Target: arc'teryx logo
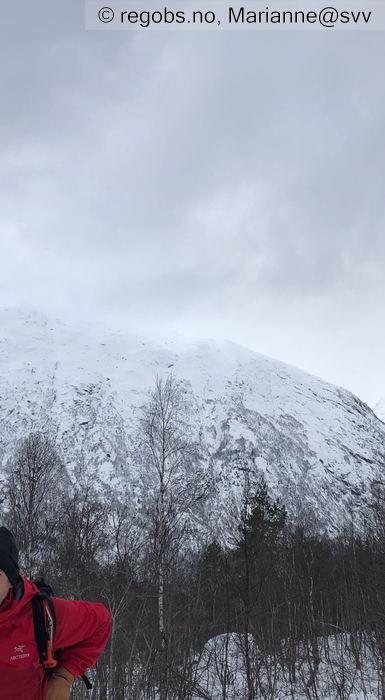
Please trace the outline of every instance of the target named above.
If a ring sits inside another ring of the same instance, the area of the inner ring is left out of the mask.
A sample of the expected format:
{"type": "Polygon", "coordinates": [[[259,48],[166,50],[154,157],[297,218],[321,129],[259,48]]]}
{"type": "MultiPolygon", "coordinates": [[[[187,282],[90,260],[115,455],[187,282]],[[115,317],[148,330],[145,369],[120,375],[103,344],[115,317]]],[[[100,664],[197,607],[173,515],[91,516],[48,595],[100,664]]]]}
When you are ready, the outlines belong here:
{"type": "Polygon", "coordinates": [[[30,653],[23,653],[24,650],[26,646],[25,644],[15,645],[14,650],[15,654],[9,658],[12,661],[23,659],[30,657],[30,653]]]}

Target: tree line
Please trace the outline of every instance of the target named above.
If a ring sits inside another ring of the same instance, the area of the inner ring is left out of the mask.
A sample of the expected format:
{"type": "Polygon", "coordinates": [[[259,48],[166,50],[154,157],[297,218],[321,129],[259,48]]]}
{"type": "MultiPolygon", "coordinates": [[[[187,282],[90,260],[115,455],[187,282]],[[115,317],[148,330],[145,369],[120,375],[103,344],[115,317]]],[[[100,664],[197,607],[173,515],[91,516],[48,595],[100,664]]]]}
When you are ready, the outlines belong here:
{"type": "MultiPolygon", "coordinates": [[[[385,700],[385,487],[380,481],[372,483],[365,529],[356,532],[349,522],[337,536],[320,535],[309,520],[291,522],[283,503],[274,498],[262,476],[256,484],[250,478],[251,463],[246,454],[233,456],[244,463],[244,492],[233,514],[232,542],[223,543],[219,537],[204,538],[194,524],[202,522],[211,491],[198,446],[189,424],[189,405],[183,383],[170,376],[164,380],[158,378],[140,414],[132,455],[140,479],[135,485],[139,495],[137,510],[126,490],[103,487],[85,474],[72,483],[54,439],[40,432],[31,432],[18,444],[1,481],[1,520],[13,531],[20,546],[23,572],[32,579],[43,575],[59,596],[104,601],[113,615],[112,639],[93,673],[92,700],[193,700],[213,697],[202,668],[207,641],[220,636],[226,641],[237,634],[243,674],[243,699],[276,698],[278,669],[293,689],[299,681],[305,698],[320,699],[320,668],[329,656],[336,698],[351,698],[351,668],[359,676],[368,653],[375,666],[380,696],[385,700]],[[336,669],[327,646],[337,637],[345,643],[340,669],[336,669]]],[[[224,650],[216,672],[218,680],[215,698],[230,699],[231,660],[224,650]]],[[[90,697],[78,682],[73,693],[74,700],[90,697]]]]}

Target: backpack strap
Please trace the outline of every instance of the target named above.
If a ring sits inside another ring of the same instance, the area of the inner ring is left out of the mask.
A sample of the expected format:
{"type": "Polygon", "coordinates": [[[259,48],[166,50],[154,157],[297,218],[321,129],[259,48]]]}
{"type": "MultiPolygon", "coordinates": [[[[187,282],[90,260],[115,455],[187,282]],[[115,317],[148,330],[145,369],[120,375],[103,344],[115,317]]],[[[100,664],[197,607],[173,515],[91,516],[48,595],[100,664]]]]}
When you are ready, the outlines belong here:
{"type": "MultiPolygon", "coordinates": [[[[36,593],[32,600],[34,627],[36,643],[38,648],[40,663],[50,677],[55,666],[56,667],[62,656],[63,650],[59,649],[54,650],[54,635],[56,627],[56,618],[55,607],[50,595],[53,595],[52,588],[42,580],[40,581],[34,581],[34,583],[39,589],[39,593],[36,593]]],[[[81,677],[86,686],[87,690],[92,690],[92,685],[87,677],[84,673],[81,677]]]]}
{"type": "Polygon", "coordinates": [[[56,621],[55,612],[49,597],[42,593],[37,593],[32,600],[35,637],[39,653],[40,663],[46,671],[50,671],[57,666],[57,660],[54,656],[53,651],[53,638],[56,621]]]}

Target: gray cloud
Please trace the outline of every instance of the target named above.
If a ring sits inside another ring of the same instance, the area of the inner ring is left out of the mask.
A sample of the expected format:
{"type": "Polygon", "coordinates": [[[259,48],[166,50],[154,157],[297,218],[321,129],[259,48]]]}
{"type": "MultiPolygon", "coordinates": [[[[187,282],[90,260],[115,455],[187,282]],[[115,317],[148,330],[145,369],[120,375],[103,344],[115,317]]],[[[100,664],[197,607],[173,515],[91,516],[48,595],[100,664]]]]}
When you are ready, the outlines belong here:
{"type": "Polygon", "coordinates": [[[383,184],[385,165],[384,126],[385,98],[382,88],[385,53],[381,32],[237,33],[85,32],[82,4],[71,0],[62,5],[23,1],[6,10],[1,48],[3,94],[0,163],[0,293],[4,304],[29,304],[66,314],[78,313],[146,329],[175,329],[193,335],[223,335],[296,364],[350,387],[371,401],[385,378],[383,359],[384,332],[381,327],[385,289],[382,271],[385,261],[383,184]]]}

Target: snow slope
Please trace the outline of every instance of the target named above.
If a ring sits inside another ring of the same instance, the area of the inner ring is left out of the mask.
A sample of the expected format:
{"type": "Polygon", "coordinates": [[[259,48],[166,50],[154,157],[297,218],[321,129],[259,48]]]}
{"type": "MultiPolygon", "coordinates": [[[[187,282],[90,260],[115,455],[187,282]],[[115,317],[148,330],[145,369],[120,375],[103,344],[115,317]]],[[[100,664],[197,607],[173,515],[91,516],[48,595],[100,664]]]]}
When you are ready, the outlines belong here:
{"type": "Polygon", "coordinates": [[[201,431],[204,443],[204,461],[212,482],[209,525],[215,530],[225,527],[229,517],[229,504],[236,502],[244,487],[246,465],[251,483],[261,471],[265,474],[274,495],[282,498],[292,512],[309,510],[321,526],[331,529],[358,512],[367,499],[370,481],[383,473],[385,464],[385,427],[370,408],[349,392],[299,370],[229,342],[208,341],[192,343],[170,342],[158,345],[128,333],[113,333],[88,326],[77,327],[30,312],[4,310],[0,312],[0,417],[2,428],[0,436],[0,464],[5,465],[14,449],[16,441],[33,429],[54,430],[66,464],[74,478],[87,469],[108,483],[117,483],[121,468],[127,465],[130,440],[138,411],[157,374],[164,376],[171,371],[178,377],[188,381],[193,404],[192,421],[197,434],[201,431]],[[237,449],[250,458],[233,458],[237,449]]]}

